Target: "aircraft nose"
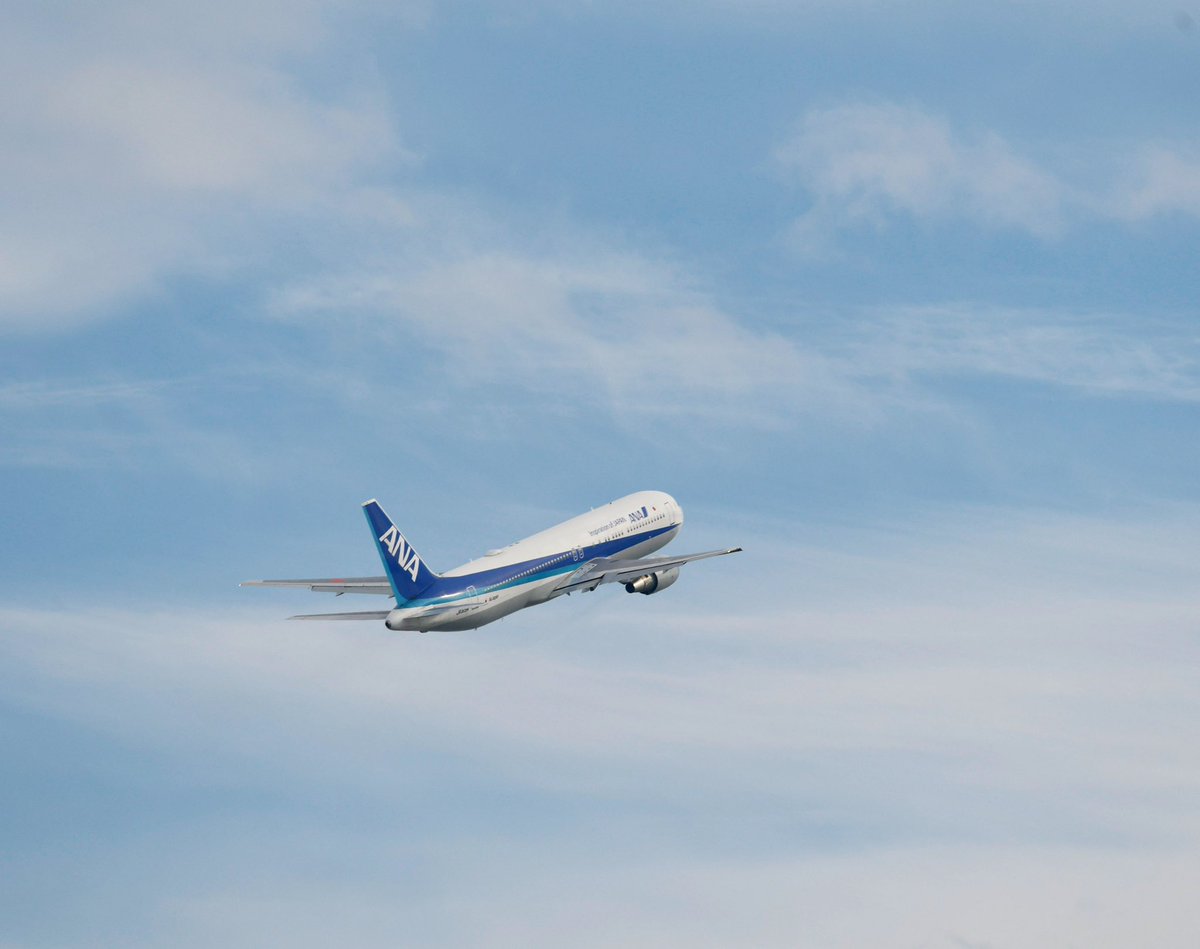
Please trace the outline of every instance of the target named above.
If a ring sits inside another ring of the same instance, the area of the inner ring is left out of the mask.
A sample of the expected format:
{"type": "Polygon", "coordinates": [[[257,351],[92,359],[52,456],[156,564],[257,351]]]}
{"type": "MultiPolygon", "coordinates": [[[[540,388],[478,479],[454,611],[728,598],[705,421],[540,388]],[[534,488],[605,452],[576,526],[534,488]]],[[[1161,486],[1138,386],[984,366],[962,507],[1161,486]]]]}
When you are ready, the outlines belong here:
{"type": "Polygon", "coordinates": [[[682,508],[672,496],[665,495],[665,502],[669,509],[673,509],[674,513],[674,521],[677,526],[682,526],[684,519],[684,513],[682,508]]]}

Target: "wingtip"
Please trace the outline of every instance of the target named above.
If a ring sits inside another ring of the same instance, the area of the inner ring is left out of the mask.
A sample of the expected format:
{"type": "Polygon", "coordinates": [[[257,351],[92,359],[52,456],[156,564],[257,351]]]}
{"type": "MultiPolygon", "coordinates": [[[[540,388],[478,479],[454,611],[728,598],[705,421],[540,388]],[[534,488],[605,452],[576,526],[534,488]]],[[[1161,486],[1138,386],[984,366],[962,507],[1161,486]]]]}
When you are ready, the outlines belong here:
{"type": "Polygon", "coordinates": [[[366,507],[372,504],[378,504],[377,498],[372,498],[362,502],[361,506],[365,508],[366,507]]]}

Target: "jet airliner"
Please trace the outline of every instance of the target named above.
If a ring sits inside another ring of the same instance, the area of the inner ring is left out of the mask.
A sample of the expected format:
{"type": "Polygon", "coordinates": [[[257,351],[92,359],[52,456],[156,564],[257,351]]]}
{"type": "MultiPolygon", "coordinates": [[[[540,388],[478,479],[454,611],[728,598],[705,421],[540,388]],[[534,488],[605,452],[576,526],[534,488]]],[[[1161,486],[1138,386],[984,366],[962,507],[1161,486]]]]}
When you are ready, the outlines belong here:
{"type": "Polygon", "coordinates": [[[683,525],[683,510],[668,493],[646,491],[630,494],[441,574],[432,572],[374,498],[362,505],[385,571],[385,576],[347,578],[245,581],[242,586],[306,588],[316,592],[374,594],[394,597],[395,607],[390,609],[343,613],[308,614],[290,617],[299,620],[383,620],[389,630],[473,630],[519,610],[577,591],[592,591],[605,583],[621,583],[629,593],[653,594],[674,584],[684,563],[740,552],[739,547],[675,556],[647,557],[674,539],[683,525]]]}

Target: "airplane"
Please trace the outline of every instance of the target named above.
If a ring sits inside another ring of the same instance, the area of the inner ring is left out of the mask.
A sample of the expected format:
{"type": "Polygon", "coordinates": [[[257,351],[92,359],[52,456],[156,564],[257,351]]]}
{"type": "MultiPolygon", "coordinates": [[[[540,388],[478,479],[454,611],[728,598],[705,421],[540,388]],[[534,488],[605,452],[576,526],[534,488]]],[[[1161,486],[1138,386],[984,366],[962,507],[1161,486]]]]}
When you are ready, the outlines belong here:
{"type": "Polygon", "coordinates": [[[395,599],[395,608],[345,613],[308,614],[288,617],[295,620],[383,620],[389,630],[441,631],[476,629],[515,612],[576,591],[591,591],[606,583],[622,583],[627,592],[649,595],[667,588],[678,579],[680,567],[686,563],[740,552],[740,546],[686,555],[645,558],[677,537],[684,520],[682,509],[672,497],[664,492],[646,491],[630,494],[441,574],[432,572],[374,498],[362,504],[386,576],[315,579],[245,581],[240,586],[304,588],[319,592],[389,595],[395,599]]]}

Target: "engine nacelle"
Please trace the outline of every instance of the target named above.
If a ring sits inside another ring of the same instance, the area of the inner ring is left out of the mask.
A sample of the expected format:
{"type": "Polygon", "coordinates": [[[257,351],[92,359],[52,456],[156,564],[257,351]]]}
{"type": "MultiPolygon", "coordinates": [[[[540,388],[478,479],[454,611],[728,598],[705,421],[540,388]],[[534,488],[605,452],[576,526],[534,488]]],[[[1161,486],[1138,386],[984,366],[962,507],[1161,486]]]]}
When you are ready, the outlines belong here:
{"type": "Polygon", "coordinates": [[[640,593],[644,595],[649,595],[668,587],[678,579],[679,573],[679,567],[672,567],[663,571],[647,574],[631,582],[625,584],[625,588],[628,593],[640,593]]]}

